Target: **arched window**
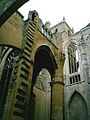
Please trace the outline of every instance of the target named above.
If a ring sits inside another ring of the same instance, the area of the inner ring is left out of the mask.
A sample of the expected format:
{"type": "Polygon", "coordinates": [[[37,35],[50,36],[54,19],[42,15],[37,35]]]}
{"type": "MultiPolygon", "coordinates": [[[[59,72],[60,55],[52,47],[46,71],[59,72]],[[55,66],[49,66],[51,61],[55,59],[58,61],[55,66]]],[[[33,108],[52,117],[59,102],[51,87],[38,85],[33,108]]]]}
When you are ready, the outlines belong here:
{"type": "Polygon", "coordinates": [[[74,84],[73,83],[81,81],[80,74],[78,73],[79,63],[78,56],[77,47],[75,43],[73,42],[71,42],[68,47],[68,54],[69,68],[70,80],[70,84],[74,84]]]}
{"type": "Polygon", "coordinates": [[[1,57],[1,61],[0,65],[1,65],[3,69],[2,68],[2,72],[0,80],[0,120],[2,118],[5,107],[8,94],[9,87],[10,83],[10,81],[14,81],[15,79],[12,78],[12,74],[14,77],[14,68],[15,70],[14,65],[16,64],[15,60],[19,53],[20,52],[16,49],[5,46],[6,47],[1,47],[3,48],[2,51],[1,57]]]}
{"type": "Polygon", "coordinates": [[[69,66],[69,72],[70,74],[78,71],[78,56],[76,44],[73,42],[72,41],[68,47],[68,52],[69,66]]]}

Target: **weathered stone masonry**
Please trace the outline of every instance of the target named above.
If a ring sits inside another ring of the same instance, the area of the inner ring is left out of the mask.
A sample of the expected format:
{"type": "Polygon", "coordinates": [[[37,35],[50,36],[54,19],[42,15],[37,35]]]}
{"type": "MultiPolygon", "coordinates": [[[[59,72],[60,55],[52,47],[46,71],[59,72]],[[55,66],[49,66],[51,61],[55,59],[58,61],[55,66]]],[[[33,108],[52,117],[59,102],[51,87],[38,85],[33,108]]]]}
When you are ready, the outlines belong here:
{"type": "Polygon", "coordinates": [[[0,120],[77,120],[89,120],[90,116],[90,92],[89,94],[90,89],[89,85],[90,67],[89,49],[90,49],[89,43],[90,39],[90,25],[87,26],[80,31],[74,34],[73,30],[69,27],[64,18],[61,22],[54,26],[50,28],[50,22],[46,22],[44,26],[42,21],[39,17],[37,11],[29,11],[28,19],[24,22],[23,17],[19,12],[14,13],[0,28],[0,120]]]}

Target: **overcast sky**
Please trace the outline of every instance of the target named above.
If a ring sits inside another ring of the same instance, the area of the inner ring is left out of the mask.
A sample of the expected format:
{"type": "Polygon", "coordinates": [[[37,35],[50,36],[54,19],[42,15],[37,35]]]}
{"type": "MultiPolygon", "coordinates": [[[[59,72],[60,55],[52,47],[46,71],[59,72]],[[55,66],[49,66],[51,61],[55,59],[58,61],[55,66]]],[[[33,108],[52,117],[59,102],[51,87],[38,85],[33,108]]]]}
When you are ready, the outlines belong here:
{"type": "Polygon", "coordinates": [[[30,1],[23,5],[19,10],[24,16],[25,18],[26,19],[28,15],[28,11],[30,10],[33,11],[31,10],[36,10],[38,13],[40,18],[41,18],[44,24],[46,21],[50,21],[51,25],[52,26],[60,22],[61,21],[62,21],[64,15],[66,20],[66,21],[71,28],[73,27],[75,32],[79,31],[79,30],[87,25],[90,21],[90,0],[30,0],[30,1]]]}

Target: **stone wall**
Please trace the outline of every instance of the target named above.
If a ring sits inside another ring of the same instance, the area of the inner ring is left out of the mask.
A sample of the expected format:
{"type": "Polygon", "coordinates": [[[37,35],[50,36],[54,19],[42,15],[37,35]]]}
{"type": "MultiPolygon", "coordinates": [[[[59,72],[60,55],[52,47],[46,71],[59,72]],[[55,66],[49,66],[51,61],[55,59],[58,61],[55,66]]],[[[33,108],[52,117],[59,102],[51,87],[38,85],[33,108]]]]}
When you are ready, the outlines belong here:
{"type": "Polygon", "coordinates": [[[0,45],[9,45],[10,47],[10,45],[14,47],[21,48],[22,48],[23,38],[24,23],[22,15],[19,14],[21,13],[16,12],[18,13],[14,13],[9,19],[9,20],[4,23],[0,28],[0,45]]]}

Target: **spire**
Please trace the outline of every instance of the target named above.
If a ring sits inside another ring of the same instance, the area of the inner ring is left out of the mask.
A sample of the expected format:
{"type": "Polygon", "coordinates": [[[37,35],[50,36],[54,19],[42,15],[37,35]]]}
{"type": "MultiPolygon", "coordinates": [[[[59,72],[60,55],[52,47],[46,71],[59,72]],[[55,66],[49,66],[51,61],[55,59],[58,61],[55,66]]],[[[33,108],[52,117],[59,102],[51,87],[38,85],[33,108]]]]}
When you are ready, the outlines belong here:
{"type": "Polygon", "coordinates": [[[74,34],[74,30],[72,26],[72,31],[74,34]]]}
{"type": "Polygon", "coordinates": [[[63,22],[65,22],[65,16],[63,16],[63,22]]]}

